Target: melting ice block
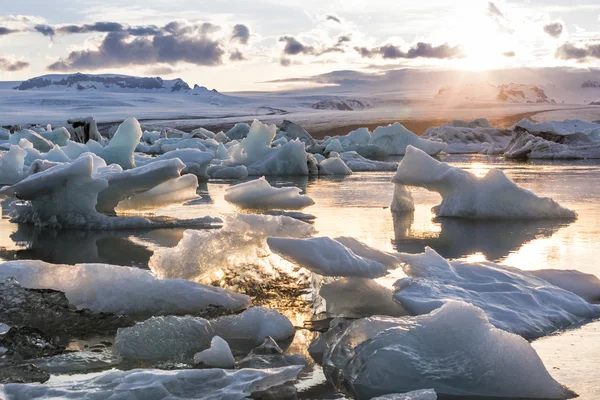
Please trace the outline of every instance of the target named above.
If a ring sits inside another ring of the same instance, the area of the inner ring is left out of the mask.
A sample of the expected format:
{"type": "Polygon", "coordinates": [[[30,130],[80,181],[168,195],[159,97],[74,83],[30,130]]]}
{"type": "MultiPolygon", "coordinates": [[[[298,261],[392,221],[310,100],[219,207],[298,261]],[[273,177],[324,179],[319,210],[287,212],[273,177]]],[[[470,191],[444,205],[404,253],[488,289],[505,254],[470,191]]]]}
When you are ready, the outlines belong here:
{"type": "Polygon", "coordinates": [[[369,141],[369,144],[378,146],[385,150],[391,155],[404,155],[408,146],[412,146],[421,150],[430,155],[437,155],[446,147],[445,143],[422,139],[397,122],[387,126],[380,126],[374,130],[369,141]]]}
{"type": "Polygon", "coordinates": [[[433,211],[437,216],[475,218],[524,218],[533,219],[556,218],[576,218],[576,213],[563,207],[550,198],[541,198],[530,191],[519,187],[507,177],[501,170],[491,169],[482,179],[469,172],[435,160],[419,149],[409,146],[405,156],[400,163],[392,181],[398,185],[423,187],[429,190],[438,192],[442,197],[442,203],[434,207],[433,211]]]}
{"type": "Polygon", "coordinates": [[[339,371],[339,375],[358,398],[370,398],[374,396],[432,388],[439,394],[461,396],[488,396],[500,398],[563,399],[575,397],[575,393],[562,386],[551,377],[533,347],[522,337],[497,329],[490,323],[482,310],[462,302],[450,302],[441,308],[429,314],[417,317],[386,318],[376,317],[356,321],[330,339],[324,358],[328,372],[339,371]]]}
{"type": "Polygon", "coordinates": [[[314,202],[310,197],[300,194],[301,190],[296,187],[291,187],[277,188],[270,185],[263,176],[261,178],[229,187],[226,191],[225,196],[225,200],[242,208],[251,209],[278,209],[299,210],[314,204],[314,202]]]}
{"type": "Polygon", "coordinates": [[[357,153],[356,151],[346,151],[342,153],[341,152],[340,157],[353,172],[374,171],[396,171],[398,164],[397,162],[388,162],[376,161],[365,158],[357,153]]]}
{"type": "MultiPolygon", "coordinates": [[[[107,164],[118,164],[124,169],[130,169],[135,167],[135,163],[133,154],[137,145],[140,141],[142,134],[141,128],[139,122],[134,118],[129,118],[122,123],[118,128],[115,134],[106,147],[100,147],[92,151],[105,160],[107,164]]],[[[94,142],[90,141],[86,146],[91,147],[94,142]]]]}
{"type": "Polygon", "coordinates": [[[386,275],[388,267],[374,259],[363,257],[354,253],[353,251],[336,240],[326,237],[306,239],[296,239],[276,237],[268,237],[267,242],[270,249],[288,261],[295,263],[320,275],[327,276],[336,276],[378,278],[386,275]]]}
{"type": "Polygon", "coordinates": [[[588,274],[575,270],[563,270],[548,269],[544,270],[539,270],[527,271],[535,276],[539,277],[553,285],[574,293],[591,303],[600,303],[600,280],[596,275],[588,274]]]}
{"type": "Polygon", "coordinates": [[[193,359],[195,364],[201,364],[210,367],[229,369],[233,368],[235,365],[235,359],[227,342],[219,336],[214,336],[211,341],[211,347],[207,349],[195,354],[193,359]]]}
{"type": "Polygon", "coordinates": [[[222,289],[185,280],[158,279],[149,272],[138,268],[101,264],[91,264],[65,265],[51,264],[40,261],[9,261],[0,265],[0,279],[14,277],[23,287],[37,289],[52,289],[64,292],[68,300],[79,309],[87,308],[95,312],[108,312],[118,314],[136,314],[149,315],[172,314],[199,314],[212,306],[220,306],[232,311],[244,309],[251,303],[249,297],[222,289]]]}
{"type": "Polygon", "coordinates": [[[319,173],[323,175],[351,175],[352,171],[339,156],[332,156],[324,160],[319,163],[319,173]]]}
{"type": "Polygon", "coordinates": [[[33,384],[14,384],[0,385],[0,394],[14,400],[25,400],[57,398],[64,398],[85,400],[90,398],[104,399],[159,400],[184,400],[193,398],[207,400],[246,400],[253,392],[262,391],[295,380],[303,366],[291,366],[282,368],[257,370],[249,369],[230,371],[219,369],[194,369],[169,371],[152,369],[138,369],[127,371],[112,371],[87,380],[55,383],[41,386],[33,384]]]}
{"type": "Polygon", "coordinates": [[[447,261],[430,248],[426,248],[425,253],[413,255],[401,253],[397,256],[405,262],[404,271],[409,277],[401,279],[395,284],[396,291],[394,297],[408,312],[414,315],[426,314],[448,302],[455,300],[465,301],[482,309],[494,326],[503,330],[521,335],[526,338],[540,337],[586,319],[600,316],[600,306],[591,304],[575,294],[556,286],[530,273],[514,268],[488,262],[477,264],[447,261]]]}
{"type": "Polygon", "coordinates": [[[447,143],[447,146],[444,151],[451,154],[463,154],[487,152],[491,147],[496,149],[503,150],[511,139],[512,132],[507,130],[502,130],[490,127],[488,122],[484,119],[481,123],[476,120],[471,122],[461,121],[455,121],[451,124],[442,125],[438,127],[431,127],[423,134],[422,138],[447,143]]]}

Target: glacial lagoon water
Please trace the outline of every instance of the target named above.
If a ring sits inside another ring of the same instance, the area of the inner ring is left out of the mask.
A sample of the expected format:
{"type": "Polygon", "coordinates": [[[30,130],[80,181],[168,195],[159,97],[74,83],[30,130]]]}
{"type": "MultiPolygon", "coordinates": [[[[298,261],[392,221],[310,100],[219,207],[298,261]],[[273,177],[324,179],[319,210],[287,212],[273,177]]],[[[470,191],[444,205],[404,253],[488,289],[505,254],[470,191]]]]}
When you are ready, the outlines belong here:
{"type": "MultiPolygon", "coordinates": [[[[577,221],[474,221],[446,218],[434,218],[430,208],[440,202],[440,195],[421,189],[412,190],[417,210],[411,215],[393,215],[389,209],[393,193],[392,172],[359,173],[346,177],[312,178],[280,177],[267,178],[271,184],[277,186],[295,185],[303,189],[317,203],[303,211],[315,216],[314,225],[321,236],[351,236],[381,250],[417,253],[429,246],[446,258],[473,261],[492,261],[527,270],[552,268],[557,269],[573,269],[600,276],[600,161],[553,161],[507,162],[501,157],[471,156],[446,156],[441,159],[482,176],[491,168],[500,168],[515,182],[539,195],[549,197],[578,213],[577,221]]],[[[40,231],[33,228],[11,224],[6,217],[0,221],[0,258],[5,259],[40,259],[47,262],[72,264],[87,262],[100,262],[146,268],[154,248],[175,246],[183,235],[183,229],[105,232],[59,231],[40,231]]],[[[559,381],[574,390],[584,399],[600,399],[600,383],[597,366],[600,356],[600,320],[538,340],[532,343],[551,374],[559,381]]],[[[211,181],[200,185],[198,193],[203,197],[185,205],[161,210],[160,215],[183,218],[220,215],[235,212],[235,208],[223,200],[225,189],[238,181],[211,181]]],[[[319,367],[310,365],[297,385],[300,398],[344,398],[330,387],[319,367]]],[[[279,310],[291,319],[295,326],[302,327],[312,316],[310,307],[295,307],[292,302],[279,310]]],[[[309,359],[307,348],[315,333],[300,328],[288,351],[302,353],[309,359]]],[[[74,371],[67,362],[55,371],[52,380],[70,380],[75,377],[65,375],[74,371]]],[[[389,285],[404,274],[400,271],[380,281],[389,285]]],[[[109,356],[105,363],[99,363],[97,371],[113,367],[109,356]]],[[[87,344],[72,343],[73,350],[87,344]]]]}

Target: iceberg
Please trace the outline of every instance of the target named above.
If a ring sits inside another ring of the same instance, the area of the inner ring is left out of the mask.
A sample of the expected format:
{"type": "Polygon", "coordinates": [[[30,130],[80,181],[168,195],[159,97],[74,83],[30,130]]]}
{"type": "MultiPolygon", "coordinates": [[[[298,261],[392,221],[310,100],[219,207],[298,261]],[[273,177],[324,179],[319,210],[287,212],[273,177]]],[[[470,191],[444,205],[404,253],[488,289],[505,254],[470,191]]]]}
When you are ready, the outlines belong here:
{"type": "Polygon", "coordinates": [[[211,341],[210,348],[195,354],[193,358],[195,364],[201,364],[210,367],[228,369],[234,368],[235,364],[235,359],[227,342],[219,336],[214,336],[211,341]]]}
{"type": "Polygon", "coordinates": [[[254,271],[265,269],[272,280],[275,275],[275,269],[266,254],[269,254],[266,239],[270,236],[297,237],[309,237],[315,232],[313,225],[285,216],[276,216],[245,214],[234,214],[226,217],[223,228],[216,230],[186,230],[183,237],[177,246],[170,248],[160,248],[155,251],[149,262],[149,266],[156,276],[163,278],[205,279],[210,281],[222,277],[221,271],[231,269],[236,271],[236,275],[243,279],[244,274],[240,274],[239,269],[251,266],[254,271]]]}
{"type": "Polygon", "coordinates": [[[351,175],[353,172],[345,163],[339,156],[337,153],[330,153],[330,157],[320,162],[318,166],[319,170],[319,174],[326,175],[351,175]]]}
{"type": "Polygon", "coordinates": [[[238,141],[243,139],[246,138],[250,130],[250,125],[249,125],[245,123],[238,123],[228,131],[225,134],[229,140],[238,140],[238,141]]]}
{"type": "Polygon", "coordinates": [[[18,145],[11,145],[9,151],[1,155],[0,162],[0,184],[7,185],[11,185],[19,182],[29,175],[28,171],[24,170],[24,162],[27,152],[18,145]]]}
{"type": "Polygon", "coordinates": [[[364,398],[431,388],[440,395],[493,397],[497,398],[568,399],[577,395],[553,379],[532,347],[526,340],[516,335],[497,329],[490,323],[482,310],[462,302],[450,302],[430,314],[414,317],[389,318],[375,317],[356,321],[339,333],[325,353],[324,362],[331,372],[339,371],[339,377],[357,398],[364,398]]]}
{"type": "Polygon", "coordinates": [[[544,336],[582,321],[600,316],[600,305],[591,304],[572,292],[565,290],[527,272],[514,268],[488,262],[475,264],[455,261],[450,263],[430,248],[426,248],[425,253],[413,255],[401,253],[397,256],[405,262],[404,271],[408,277],[398,280],[395,284],[394,298],[412,315],[426,314],[446,303],[456,300],[464,301],[480,308],[486,313],[490,323],[500,329],[531,339],[544,336]]]}
{"type": "Polygon", "coordinates": [[[198,315],[213,307],[221,307],[226,310],[235,311],[242,310],[249,306],[250,300],[248,296],[230,292],[224,289],[179,279],[158,279],[148,271],[137,268],[102,264],[87,264],[67,265],[51,264],[40,261],[10,261],[0,264],[0,279],[14,277],[24,288],[39,289],[51,289],[64,292],[69,302],[79,309],[86,308],[94,312],[107,312],[117,314],[138,315],[187,314],[198,315]]]}
{"type": "Polygon", "coordinates": [[[510,129],[515,130],[517,128],[521,128],[532,133],[551,133],[557,135],[564,136],[578,133],[582,133],[591,137],[600,139],[600,123],[580,120],[573,120],[555,121],[540,123],[534,123],[527,119],[522,119],[510,129]]]}
{"type": "Polygon", "coordinates": [[[215,157],[211,152],[203,151],[196,149],[182,149],[178,150],[174,150],[156,157],[137,157],[135,160],[137,166],[141,166],[165,160],[175,159],[176,158],[180,160],[185,164],[185,168],[181,172],[181,174],[191,174],[195,175],[200,179],[204,180],[208,179],[207,169],[211,162],[215,157]]]}
{"type": "Polygon", "coordinates": [[[289,141],[297,139],[303,143],[307,146],[313,146],[317,143],[312,137],[305,129],[298,125],[288,120],[283,120],[279,127],[279,136],[284,137],[289,141]]]}
{"type": "Polygon", "coordinates": [[[209,400],[242,400],[254,393],[295,380],[303,366],[291,366],[277,369],[248,369],[229,371],[218,369],[198,369],[169,371],[153,369],[137,369],[126,371],[111,371],[87,380],[54,383],[42,386],[31,384],[12,384],[0,385],[0,395],[14,400],[59,398],[80,399],[117,399],[146,400],[150,398],[154,400],[184,400],[194,398],[209,400]]]}
{"type": "Polygon", "coordinates": [[[386,151],[389,155],[405,155],[408,146],[412,146],[421,150],[430,155],[436,155],[446,148],[446,144],[444,143],[423,139],[408,130],[397,122],[387,126],[380,126],[374,130],[369,141],[369,144],[378,146],[386,151]]]}
{"type": "Polygon", "coordinates": [[[166,181],[145,192],[140,193],[123,200],[117,206],[116,211],[121,212],[138,212],[142,211],[147,212],[155,211],[160,208],[175,204],[179,204],[199,198],[196,192],[198,185],[198,178],[194,175],[186,175],[166,181]]]}
{"type": "Polygon", "coordinates": [[[42,152],[47,152],[51,150],[55,146],[52,142],[41,135],[32,130],[24,129],[26,130],[17,131],[10,135],[9,140],[10,145],[18,145],[20,141],[24,139],[30,142],[35,149],[42,152]]]}
{"type": "Polygon", "coordinates": [[[340,157],[350,169],[354,172],[388,171],[396,171],[398,164],[397,162],[390,162],[376,161],[368,159],[360,155],[355,151],[346,151],[342,153],[341,152],[340,157]]]}
{"type": "Polygon", "coordinates": [[[387,275],[387,267],[378,261],[355,254],[352,250],[335,240],[327,237],[304,239],[297,239],[277,237],[269,237],[266,242],[272,251],[287,260],[320,275],[327,276],[361,277],[366,278],[378,278],[387,275]]]}
{"type": "Polygon", "coordinates": [[[500,149],[504,149],[510,140],[512,135],[511,130],[503,130],[490,127],[486,119],[469,122],[461,121],[455,121],[451,124],[442,125],[438,127],[429,127],[421,138],[446,143],[447,145],[444,151],[450,154],[463,154],[488,152],[489,148],[500,149]]]}
{"type": "Polygon", "coordinates": [[[529,273],[542,279],[553,285],[574,293],[591,303],[600,303],[600,280],[596,275],[588,274],[574,270],[565,270],[548,269],[544,270],[538,270],[528,271],[529,273]]]}
{"type": "Polygon", "coordinates": [[[314,202],[310,197],[300,194],[301,189],[294,187],[288,187],[278,188],[271,186],[264,177],[226,188],[225,200],[241,208],[250,209],[261,209],[265,210],[272,209],[299,210],[314,204],[314,202]]]}
{"type": "Polygon", "coordinates": [[[94,146],[98,149],[91,148],[92,151],[105,160],[107,164],[118,164],[124,169],[130,169],[135,167],[135,163],[133,155],[137,145],[140,141],[142,134],[141,128],[139,122],[134,118],[129,118],[122,123],[118,128],[115,134],[110,141],[105,147],[101,147],[97,142],[91,140],[87,144],[88,147],[94,146]]]}
{"type": "MultiPolygon", "coordinates": [[[[501,170],[491,169],[482,179],[469,172],[435,160],[419,149],[409,146],[405,156],[399,164],[398,169],[392,180],[396,185],[424,187],[429,190],[438,192],[442,197],[442,203],[432,209],[435,215],[442,217],[452,217],[494,219],[513,219],[576,218],[576,213],[563,207],[550,198],[542,198],[529,191],[518,186],[508,178],[501,170]]],[[[401,204],[407,204],[407,200],[402,190],[402,196],[396,201],[401,204]]]]}

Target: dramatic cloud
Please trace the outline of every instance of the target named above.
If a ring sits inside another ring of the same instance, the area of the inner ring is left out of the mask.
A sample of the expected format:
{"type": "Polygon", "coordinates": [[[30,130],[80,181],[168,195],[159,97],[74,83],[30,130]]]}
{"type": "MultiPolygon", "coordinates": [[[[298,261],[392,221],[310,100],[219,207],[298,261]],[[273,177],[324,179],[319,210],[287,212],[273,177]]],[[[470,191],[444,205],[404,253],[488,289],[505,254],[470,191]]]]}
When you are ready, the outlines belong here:
{"type": "Polygon", "coordinates": [[[554,22],[546,25],[543,28],[544,32],[545,32],[549,35],[554,38],[558,38],[562,33],[563,29],[563,27],[562,23],[558,22],[554,22]]]}
{"type": "Polygon", "coordinates": [[[503,56],[508,57],[515,57],[516,55],[517,54],[513,51],[508,51],[510,52],[506,52],[502,53],[503,56]]]}
{"type": "Polygon", "coordinates": [[[337,42],[336,45],[336,46],[340,46],[344,43],[352,41],[350,35],[344,35],[339,37],[337,42]]]}
{"type": "Polygon", "coordinates": [[[438,46],[434,46],[428,43],[420,42],[415,45],[405,52],[398,47],[390,44],[370,49],[363,47],[355,47],[355,50],[365,58],[371,58],[377,55],[381,55],[385,59],[398,59],[431,58],[446,59],[455,58],[463,56],[463,49],[459,46],[451,46],[446,43],[438,46]]]}
{"type": "Polygon", "coordinates": [[[206,66],[218,65],[222,63],[222,56],[224,52],[219,42],[211,38],[208,34],[219,28],[209,24],[194,25],[179,23],[172,23],[165,26],[164,31],[153,36],[136,37],[127,31],[108,33],[97,50],[81,50],[71,52],[68,57],[48,66],[49,71],[91,70],[132,65],[146,65],[160,63],[174,64],[182,62],[206,66]]]}
{"type": "Polygon", "coordinates": [[[330,20],[338,23],[341,23],[341,20],[337,17],[333,15],[327,15],[326,18],[326,20],[330,20]]]}
{"type": "Polygon", "coordinates": [[[36,31],[42,34],[42,35],[51,37],[55,36],[55,31],[51,26],[42,24],[39,24],[34,26],[35,31],[36,31]]]}
{"type": "Polygon", "coordinates": [[[600,43],[596,44],[586,44],[583,48],[575,46],[571,43],[565,43],[557,49],[555,57],[565,60],[582,60],[586,58],[600,58],[600,43]]]}
{"type": "Polygon", "coordinates": [[[230,58],[229,56],[230,61],[241,61],[245,60],[245,58],[242,53],[238,50],[236,49],[230,53],[230,58]]]}
{"type": "Polygon", "coordinates": [[[504,15],[498,7],[492,2],[488,2],[488,7],[487,9],[488,15],[497,17],[504,18],[504,15]]]}
{"type": "Polygon", "coordinates": [[[248,27],[242,24],[238,24],[234,26],[232,36],[232,40],[236,40],[240,42],[242,44],[247,44],[249,40],[250,36],[250,31],[248,27]]]}
{"type": "Polygon", "coordinates": [[[14,33],[18,32],[18,30],[6,28],[7,27],[1,27],[0,25],[0,36],[8,35],[14,33]]]}
{"type": "Polygon", "coordinates": [[[22,70],[26,68],[30,65],[28,62],[24,61],[9,59],[10,58],[4,58],[0,57],[0,71],[14,72],[22,70]]]}
{"type": "Polygon", "coordinates": [[[293,37],[289,36],[284,36],[279,38],[279,42],[286,42],[283,52],[287,55],[310,54],[316,53],[314,47],[305,45],[300,42],[293,37]]]}

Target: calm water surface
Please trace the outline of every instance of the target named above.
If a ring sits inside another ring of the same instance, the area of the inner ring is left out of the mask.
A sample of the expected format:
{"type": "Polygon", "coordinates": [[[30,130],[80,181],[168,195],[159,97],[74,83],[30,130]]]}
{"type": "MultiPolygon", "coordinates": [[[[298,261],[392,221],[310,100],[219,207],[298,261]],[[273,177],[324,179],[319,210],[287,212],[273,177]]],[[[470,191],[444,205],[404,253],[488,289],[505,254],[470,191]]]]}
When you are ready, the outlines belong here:
{"type": "MultiPolygon", "coordinates": [[[[515,182],[539,195],[549,197],[578,213],[577,221],[469,221],[445,218],[435,219],[430,208],[440,202],[440,195],[421,189],[413,189],[416,209],[413,215],[393,216],[389,209],[393,194],[392,173],[359,173],[343,178],[273,178],[268,180],[275,186],[299,186],[317,203],[303,211],[316,216],[314,225],[321,236],[351,236],[379,249],[416,253],[429,246],[447,258],[474,261],[492,261],[526,270],[547,268],[574,269],[600,276],[600,192],[600,160],[592,161],[536,162],[525,163],[507,162],[500,158],[480,156],[446,156],[443,160],[482,176],[491,168],[500,168],[515,182]]],[[[0,256],[4,259],[38,259],[55,263],[101,262],[145,268],[154,248],[176,246],[184,230],[97,232],[66,231],[60,232],[40,232],[32,228],[11,224],[6,218],[0,221],[0,256]]],[[[593,322],[582,327],[535,341],[533,345],[553,376],[579,393],[582,399],[600,399],[600,382],[598,371],[600,356],[600,322],[593,322]]],[[[223,200],[225,189],[236,182],[212,181],[199,188],[202,198],[186,205],[161,210],[160,215],[184,218],[219,215],[234,212],[235,208],[223,200]]],[[[302,398],[342,398],[330,389],[319,367],[313,366],[298,385],[302,398]]],[[[300,329],[289,351],[307,354],[306,349],[314,333],[300,329]]],[[[312,316],[306,310],[281,310],[299,327],[312,316]]],[[[403,272],[398,272],[382,282],[393,283],[403,272]]]]}

